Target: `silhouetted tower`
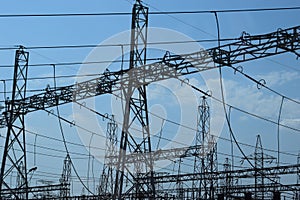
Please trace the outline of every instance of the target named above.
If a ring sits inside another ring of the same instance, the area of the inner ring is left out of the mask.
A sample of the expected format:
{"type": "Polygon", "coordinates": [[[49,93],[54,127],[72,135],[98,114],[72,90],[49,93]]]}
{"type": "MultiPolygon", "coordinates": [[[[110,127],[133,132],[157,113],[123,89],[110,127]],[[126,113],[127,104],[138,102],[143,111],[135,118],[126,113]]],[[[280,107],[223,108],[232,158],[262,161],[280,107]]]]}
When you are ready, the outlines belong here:
{"type": "Polygon", "coordinates": [[[176,184],[177,190],[177,199],[179,200],[183,200],[185,199],[184,194],[183,183],[184,182],[180,180],[180,176],[179,176],[181,173],[181,163],[183,162],[181,157],[180,159],[179,157],[178,164],[178,170],[177,172],[178,176],[176,184]]]}
{"type": "MultiPolygon", "coordinates": [[[[146,86],[139,86],[131,79],[122,85],[122,91],[125,101],[124,111],[125,111],[120,141],[120,145],[114,191],[114,198],[122,199],[122,194],[126,193],[129,190],[134,191],[135,197],[137,199],[155,199],[155,189],[153,177],[154,176],[152,155],[148,154],[149,156],[141,160],[137,159],[133,165],[133,166],[126,166],[126,156],[129,153],[138,153],[142,157],[153,150],[151,150],[149,123],[147,103],[146,86]],[[133,125],[141,127],[141,131],[133,131],[132,127],[133,125]],[[123,179],[131,180],[129,185],[122,184],[127,181],[123,179]],[[130,172],[130,177],[125,176],[126,171],[130,172]],[[127,169],[131,167],[134,169],[132,171],[127,169]],[[134,136],[136,134],[140,135],[138,137],[134,136]],[[146,179],[150,181],[145,181],[146,179]]],[[[131,44],[129,69],[132,69],[142,65],[146,64],[147,36],[148,22],[148,7],[143,6],[140,0],[137,0],[133,6],[132,15],[131,44]]],[[[132,73],[131,76],[135,76],[132,73]]]]}
{"type": "Polygon", "coordinates": [[[255,174],[254,173],[255,181],[255,186],[254,199],[265,199],[266,194],[271,191],[265,191],[264,184],[266,184],[266,175],[261,174],[263,169],[267,163],[272,163],[275,159],[274,157],[266,154],[264,154],[262,144],[260,135],[257,135],[257,137],[255,149],[254,154],[249,155],[247,159],[254,160],[255,174]]]}
{"type": "Polygon", "coordinates": [[[262,198],[260,199],[264,199],[264,190],[260,191],[262,192],[257,192],[257,188],[260,187],[262,187],[263,190],[264,184],[264,176],[263,176],[260,174],[259,174],[258,170],[263,169],[264,165],[264,158],[262,146],[260,135],[258,135],[257,138],[255,150],[254,155],[254,164],[256,169],[255,174],[255,199],[262,198]]]}
{"type": "MultiPolygon", "coordinates": [[[[210,133],[210,113],[209,106],[206,100],[206,97],[202,97],[200,104],[198,107],[197,128],[196,136],[195,141],[195,145],[201,145],[201,147],[196,154],[194,164],[194,173],[198,173],[202,174],[212,172],[217,172],[217,160],[216,143],[213,137],[210,133]]],[[[217,183],[211,176],[211,178],[207,175],[203,175],[205,176],[200,178],[200,179],[193,182],[193,188],[199,188],[197,194],[193,194],[194,199],[215,199],[215,190],[217,183]]]]}
{"type": "Polygon", "coordinates": [[[7,129],[7,131],[3,153],[3,157],[2,161],[0,177],[0,198],[3,198],[3,190],[6,190],[14,196],[10,198],[18,198],[18,196],[13,190],[14,188],[18,184],[9,182],[8,178],[14,173],[18,175],[20,184],[17,189],[23,192],[27,200],[28,197],[28,189],[27,170],[26,153],[25,130],[25,126],[24,115],[25,111],[20,103],[21,100],[25,98],[26,94],[27,78],[28,66],[29,52],[24,51],[24,47],[20,47],[16,52],[15,57],[14,72],[12,92],[11,100],[8,101],[7,110],[5,113],[7,129]]]}
{"type": "Polygon", "coordinates": [[[114,119],[114,115],[113,117],[112,115],[110,120],[107,124],[106,139],[106,149],[103,168],[102,173],[100,178],[99,193],[100,196],[112,196],[113,192],[114,184],[115,170],[114,165],[114,161],[117,155],[117,124],[114,119]]]}
{"type": "Polygon", "coordinates": [[[68,199],[66,198],[70,197],[70,192],[71,174],[71,168],[72,162],[68,153],[66,157],[64,160],[63,164],[63,168],[60,180],[62,187],[60,191],[60,198],[63,199],[68,199]]]}
{"type": "MultiPolygon", "coordinates": [[[[232,178],[230,173],[226,173],[225,176],[225,177],[223,181],[223,186],[224,188],[223,193],[227,200],[228,198],[227,196],[231,195],[229,193],[230,189],[232,186],[233,182],[233,178],[232,178]]],[[[223,165],[223,170],[226,172],[232,171],[231,170],[231,164],[229,159],[227,158],[225,158],[225,161],[223,165]]]]}
{"type": "Polygon", "coordinates": [[[209,135],[209,140],[208,144],[209,152],[206,158],[206,159],[205,171],[209,172],[210,175],[207,181],[208,183],[209,199],[215,199],[216,197],[216,189],[218,186],[218,180],[213,177],[213,172],[218,172],[217,150],[217,145],[215,137],[213,135],[209,135]]]}
{"type": "MultiPolygon", "coordinates": [[[[23,177],[22,179],[23,174],[27,171],[25,171],[25,166],[24,168],[23,162],[20,162],[19,166],[18,167],[20,171],[18,171],[16,183],[16,188],[22,188],[22,187],[25,183],[23,177]]],[[[19,190],[20,192],[18,195],[18,196],[20,199],[24,199],[26,198],[25,193],[25,191],[21,189],[19,190]]]]}

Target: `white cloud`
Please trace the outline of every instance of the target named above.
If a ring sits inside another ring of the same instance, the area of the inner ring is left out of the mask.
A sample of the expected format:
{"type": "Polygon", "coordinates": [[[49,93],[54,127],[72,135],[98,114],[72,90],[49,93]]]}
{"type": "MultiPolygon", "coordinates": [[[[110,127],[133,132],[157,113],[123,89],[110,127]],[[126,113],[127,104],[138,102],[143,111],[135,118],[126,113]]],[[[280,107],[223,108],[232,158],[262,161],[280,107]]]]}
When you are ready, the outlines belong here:
{"type": "Polygon", "coordinates": [[[274,86],[280,86],[285,84],[291,81],[295,80],[300,79],[299,73],[298,72],[282,71],[274,71],[276,72],[271,72],[267,74],[262,75],[258,75],[259,80],[260,79],[264,79],[266,82],[267,86],[271,87],[274,86]]]}
{"type": "MultiPolygon", "coordinates": [[[[224,80],[225,89],[226,93],[226,102],[232,105],[242,109],[266,118],[274,120],[278,119],[280,105],[281,103],[282,97],[276,94],[270,92],[263,88],[258,90],[255,83],[250,85],[246,85],[236,81],[232,80],[224,80]]],[[[259,77],[264,78],[269,86],[273,85],[273,88],[277,88],[275,86],[286,84],[290,81],[298,79],[299,77],[297,72],[272,72],[259,77]]],[[[290,101],[285,98],[282,109],[281,119],[288,118],[299,118],[299,105],[290,101]]]]}
{"type": "Polygon", "coordinates": [[[281,124],[285,124],[284,125],[298,129],[300,129],[300,118],[296,118],[290,119],[286,118],[288,119],[283,119],[281,122],[281,124]]]}

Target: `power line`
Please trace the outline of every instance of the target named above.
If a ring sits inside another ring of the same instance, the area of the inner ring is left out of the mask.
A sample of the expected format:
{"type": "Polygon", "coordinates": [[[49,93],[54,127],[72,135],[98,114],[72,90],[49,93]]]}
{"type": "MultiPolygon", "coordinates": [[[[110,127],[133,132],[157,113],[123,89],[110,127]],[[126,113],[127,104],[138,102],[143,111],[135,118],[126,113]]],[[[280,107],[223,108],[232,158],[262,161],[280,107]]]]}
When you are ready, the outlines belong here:
{"type": "Polygon", "coordinates": [[[257,84],[257,86],[263,87],[275,94],[283,98],[284,99],[286,99],[293,102],[297,104],[300,104],[300,101],[294,99],[284,95],[278,92],[273,89],[272,89],[265,84],[260,81],[259,81],[247,74],[235,67],[231,66],[228,67],[232,67],[230,68],[234,69],[234,71],[239,73],[248,79],[257,84]]]}
{"type": "MultiPolygon", "coordinates": [[[[102,61],[98,61],[82,62],[68,62],[50,63],[44,63],[30,64],[27,66],[32,67],[36,67],[41,66],[39,67],[46,66],[54,66],[52,65],[58,66],[79,65],[88,65],[97,64],[114,63],[121,63],[122,61],[123,60],[101,60],[102,61]]],[[[162,60],[162,58],[148,58],[147,61],[158,61],[162,60]]],[[[15,66],[11,65],[0,65],[0,68],[12,68],[15,66]]],[[[129,60],[124,60],[123,61],[124,62],[129,62],[129,60]]]]}
{"type": "MultiPolygon", "coordinates": [[[[226,105],[236,110],[244,113],[249,115],[263,120],[277,125],[277,122],[274,121],[260,116],[249,112],[234,106],[227,104],[226,105]]],[[[168,119],[165,119],[161,117],[160,116],[150,112],[150,114],[161,119],[165,120],[170,123],[174,124],[178,126],[182,126],[182,127],[196,131],[195,129],[186,126],[168,119]]],[[[72,122],[61,117],[61,119],[70,124],[77,126],[77,127],[93,134],[97,134],[98,135],[105,138],[105,136],[101,135],[98,134],[90,131],[83,127],[77,125],[72,122]]],[[[283,124],[278,124],[281,126],[295,131],[300,132],[300,130],[283,124]]],[[[213,99],[219,102],[221,102],[221,100],[217,99],[212,96],[211,96],[213,99]]],[[[195,89],[197,87],[190,85],[192,84],[186,83],[187,84],[193,88],[195,89]]],[[[56,116],[56,115],[50,112],[51,111],[45,111],[51,114],[56,116]]],[[[115,95],[116,97],[121,98],[120,96],[116,95],[115,95]]],[[[163,139],[167,140],[168,139],[166,138],[160,138],[163,139]]],[[[169,138],[168,140],[171,141],[169,138]]],[[[179,79],[179,80],[183,81],[180,79],[179,79]]],[[[119,124],[121,124],[120,121],[119,124]]]]}
{"type": "MultiPolygon", "coordinates": [[[[219,13],[229,13],[250,12],[255,12],[276,11],[282,11],[299,10],[300,8],[300,7],[296,6],[298,7],[288,7],[266,8],[256,8],[244,9],[240,9],[208,10],[202,10],[180,11],[157,11],[149,12],[149,15],[170,15],[191,14],[198,14],[219,13]]],[[[82,17],[103,16],[130,16],[133,14],[130,12],[103,12],[101,13],[52,13],[48,14],[44,13],[40,14],[2,14],[1,13],[0,18],[5,18],[36,17],[82,17]]]]}
{"type": "MultiPolygon", "coordinates": [[[[86,48],[96,48],[115,47],[126,46],[130,46],[130,43],[121,43],[119,44],[91,44],[71,45],[62,45],[42,46],[28,46],[24,48],[28,50],[45,49],[67,49],[86,48]]],[[[147,46],[163,44],[171,44],[169,45],[176,44],[196,43],[215,42],[218,40],[214,39],[200,39],[198,40],[191,40],[175,41],[171,41],[151,42],[147,42],[147,46]]],[[[22,45],[6,45],[9,47],[1,47],[0,50],[17,50],[22,45]]],[[[223,41],[230,41],[237,40],[240,38],[224,38],[220,40],[223,41]]]]}
{"type": "MultiPolygon", "coordinates": [[[[183,125],[174,121],[165,119],[154,113],[150,112],[148,112],[152,115],[156,117],[158,117],[164,120],[167,120],[167,122],[172,123],[179,126],[196,131],[196,129],[186,126],[183,125]]],[[[53,140],[57,141],[62,142],[62,140],[55,138],[36,133],[32,131],[26,130],[26,132],[42,137],[53,140]]],[[[107,118],[107,116],[100,113],[84,105],[77,102],[75,103],[77,103],[81,106],[96,114],[97,114],[105,118],[107,118]]],[[[82,128],[82,127],[60,116],[61,119],[69,124],[71,124],[80,128],[82,128]]],[[[240,142],[239,142],[241,145],[246,146],[253,148],[256,147],[253,145],[240,142]]],[[[72,142],[66,141],[69,144],[85,147],[85,145],[80,144],[72,142]]],[[[298,155],[290,153],[284,152],[279,152],[282,154],[293,156],[297,156],[298,155]]],[[[85,129],[84,130],[102,137],[105,138],[107,138],[105,136],[97,134],[97,133],[89,131],[90,130],[85,129]]],[[[160,139],[171,141],[170,139],[154,135],[152,136],[157,137],[160,139]]],[[[278,153],[277,152],[276,150],[275,150],[264,148],[263,149],[270,152],[278,153]]],[[[226,141],[231,141],[228,139],[223,137],[217,136],[220,139],[226,141]]],[[[105,150],[104,148],[96,147],[91,146],[91,148],[99,149],[101,150],[105,150]]],[[[122,125],[122,124],[123,123],[115,121],[119,124],[122,125]]],[[[55,114],[53,115],[57,117],[59,117],[55,115],[55,114]]],[[[135,130],[139,131],[138,129],[135,130]]]]}
{"type": "MultiPolygon", "coordinates": [[[[82,185],[89,193],[94,195],[94,194],[85,184],[82,180],[78,173],[76,168],[71,158],[71,156],[69,152],[65,137],[64,131],[63,129],[61,120],[60,115],[60,111],[58,105],[56,105],[57,116],[59,125],[59,127],[61,134],[63,142],[67,155],[69,155],[70,161],[72,168],[78,179],[81,183],[82,185]]],[[[57,67],[53,66],[53,70],[54,70],[53,74],[54,78],[54,86],[56,89],[56,68],[57,67]]]]}
{"type": "MultiPolygon", "coordinates": [[[[150,115],[154,116],[165,121],[175,125],[180,126],[186,129],[191,130],[196,132],[198,130],[194,128],[188,126],[169,119],[164,118],[152,112],[148,111],[150,115]]],[[[274,124],[277,125],[277,122],[267,119],[249,112],[233,106],[227,103],[226,104],[227,106],[232,108],[249,115],[257,118],[262,119],[266,121],[274,124]]],[[[279,124],[279,125],[284,127],[295,131],[300,132],[300,129],[298,129],[281,124],[279,124]]],[[[238,143],[244,146],[253,147],[255,148],[255,145],[248,144],[246,143],[240,142],[238,143]]],[[[223,102],[222,101],[216,98],[211,95],[206,95],[219,103],[223,102]]],[[[225,138],[220,136],[214,136],[217,137],[219,139],[224,140],[230,142],[230,139],[225,138]]],[[[285,152],[281,152],[279,153],[284,154],[292,156],[297,156],[297,154],[294,154],[285,152]]],[[[277,153],[277,150],[276,150],[265,148],[262,149],[271,152],[277,153]]],[[[114,94],[113,95],[122,100],[125,101],[125,99],[124,99],[118,95],[114,94]]],[[[184,82],[190,86],[192,86],[191,84],[184,82]]],[[[152,136],[156,137],[155,136],[159,138],[161,137],[154,135],[152,136]]],[[[193,90],[194,89],[197,87],[193,86],[193,90]]],[[[199,92],[200,90],[201,89],[196,90],[199,92]]],[[[166,139],[162,137],[161,139],[166,139]]]]}
{"type": "MultiPolygon", "coordinates": [[[[243,113],[259,119],[269,122],[273,124],[278,125],[278,122],[261,116],[250,112],[237,107],[227,103],[225,103],[227,107],[231,107],[231,108],[241,112],[243,113]]],[[[191,87],[195,90],[205,95],[206,96],[211,98],[216,101],[220,103],[223,101],[201,90],[195,86],[189,83],[188,83],[182,79],[178,78],[176,79],[180,80],[182,83],[186,84],[191,87]]],[[[282,127],[298,132],[300,132],[300,129],[299,129],[280,123],[279,125],[282,127]]]]}

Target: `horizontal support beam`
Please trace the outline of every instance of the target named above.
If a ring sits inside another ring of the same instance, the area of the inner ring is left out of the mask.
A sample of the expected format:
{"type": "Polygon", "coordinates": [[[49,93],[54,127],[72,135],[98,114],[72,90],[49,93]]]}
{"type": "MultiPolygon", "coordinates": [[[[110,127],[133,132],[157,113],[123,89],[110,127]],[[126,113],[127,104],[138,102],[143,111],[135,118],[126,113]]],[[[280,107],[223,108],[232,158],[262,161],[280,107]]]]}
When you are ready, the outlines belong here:
{"type": "MultiPolygon", "coordinates": [[[[274,32],[268,34],[252,36],[248,35],[242,36],[239,41],[206,50],[202,49],[195,53],[180,55],[171,55],[167,53],[161,61],[145,65],[129,70],[124,70],[113,72],[105,72],[97,78],[67,86],[55,88],[47,88],[45,92],[22,99],[16,100],[14,104],[19,104],[19,110],[14,110],[14,118],[21,114],[49,108],[60,105],[81,100],[88,98],[105,94],[111,94],[112,92],[120,90],[128,85],[129,79],[135,88],[155,82],[180,76],[199,72],[225,66],[229,66],[240,63],[266,57],[288,52],[296,53],[300,48],[300,26],[296,26],[291,28],[274,32]]],[[[4,111],[0,117],[0,127],[6,126],[6,116],[9,114],[4,111]]],[[[5,103],[10,104],[10,100],[5,103]]]]}

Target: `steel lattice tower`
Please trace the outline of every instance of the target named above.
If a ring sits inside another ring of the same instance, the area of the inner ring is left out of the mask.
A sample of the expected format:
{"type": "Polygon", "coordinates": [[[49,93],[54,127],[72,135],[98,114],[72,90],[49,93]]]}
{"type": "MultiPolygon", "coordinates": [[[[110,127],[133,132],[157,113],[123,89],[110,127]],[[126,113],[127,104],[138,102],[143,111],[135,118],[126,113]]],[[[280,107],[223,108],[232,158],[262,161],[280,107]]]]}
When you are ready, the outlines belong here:
{"type": "MultiPolygon", "coordinates": [[[[229,193],[230,189],[231,188],[233,183],[233,179],[230,173],[228,173],[223,181],[224,191],[221,191],[225,194],[226,200],[228,197],[226,196],[230,195],[227,193],[229,193]]],[[[229,158],[225,158],[225,161],[223,165],[223,169],[226,173],[227,172],[231,171],[231,164],[229,158]]]]}
{"type": "Polygon", "coordinates": [[[63,168],[60,180],[62,187],[60,191],[60,198],[65,199],[66,199],[70,196],[70,192],[71,174],[71,159],[68,153],[66,157],[64,160],[63,164],[63,168]]]}
{"type": "MultiPolygon", "coordinates": [[[[261,140],[260,135],[258,135],[257,138],[255,150],[254,155],[254,159],[255,163],[254,164],[256,169],[255,176],[255,189],[258,187],[263,187],[264,183],[264,176],[260,175],[258,171],[259,169],[263,169],[264,167],[264,157],[261,140]]],[[[264,191],[263,191],[259,193],[256,190],[255,192],[255,196],[256,200],[258,198],[264,199],[264,191]]]]}
{"type": "Polygon", "coordinates": [[[102,173],[100,178],[99,193],[100,196],[110,196],[113,194],[114,184],[114,178],[115,174],[113,166],[113,157],[117,155],[117,128],[117,124],[114,119],[114,115],[113,117],[112,115],[110,120],[107,124],[106,141],[106,147],[105,158],[102,173]]]}
{"type": "MultiPolygon", "coordinates": [[[[213,137],[210,133],[210,111],[208,103],[206,97],[202,97],[200,104],[198,107],[197,131],[196,136],[195,145],[201,145],[199,151],[196,155],[194,163],[194,173],[198,173],[202,174],[212,172],[217,172],[217,160],[216,143],[213,137]]],[[[197,194],[193,194],[193,199],[213,199],[215,194],[216,181],[212,179],[201,178],[193,182],[193,188],[199,188],[197,194]]]]}
{"type": "MultiPolygon", "coordinates": [[[[266,196],[269,195],[269,191],[266,191],[264,187],[264,185],[268,182],[270,182],[265,179],[266,175],[262,174],[262,170],[265,168],[265,164],[270,163],[276,159],[272,156],[268,155],[263,152],[263,148],[260,135],[257,135],[256,143],[255,148],[254,154],[249,155],[248,158],[249,160],[253,160],[254,162],[255,173],[254,174],[254,185],[255,183],[254,198],[257,199],[265,199],[266,196]]],[[[276,179],[278,177],[276,177],[272,179],[276,179]]],[[[268,177],[269,179],[272,177],[268,177]]]]}
{"type": "MultiPolygon", "coordinates": [[[[122,199],[122,194],[127,193],[127,191],[133,191],[134,197],[132,198],[141,199],[155,199],[155,188],[153,178],[153,161],[149,153],[150,157],[142,160],[137,159],[133,166],[133,171],[129,170],[129,168],[126,164],[126,155],[129,153],[140,153],[142,156],[151,151],[150,135],[147,103],[146,86],[144,85],[137,88],[130,79],[122,86],[122,90],[125,100],[125,110],[122,131],[120,141],[120,147],[118,159],[114,192],[114,198],[122,199]],[[134,136],[131,129],[134,124],[143,127],[139,133],[139,138],[134,136]],[[132,184],[124,186],[126,185],[122,184],[127,180],[132,184]],[[144,179],[150,179],[150,183],[145,183],[144,179]],[[125,173],[129,173],[125,177],[125,173]]],[[[137,0],[133,7],[132,14],[131,43],[130,58],[129,71],[135,68],[146,64],[147,39],[148,17],[148,8],[142,5],[141,1],[137,0]]]]}
{"type": "Polygon", "coordinates": [[[6,190],[12,195],[10,198],[17,198],[21,194],[17,194],[13,189],[17,189],[19,191],[28,199],[28,194],[27,187],[28,189],[27,170],[26,153],[25,130],[25,125],[24,116],[26,111],[25,110],[20,102],[26,97],[27,75],[28,69],[28,65],[29,53],[25,51],[23,47],[20,47],[16,52],[15,57],[14,72],[12,92],[12,96],[7,106],[7,111],[6,109],[5,115],[7,127],[7,132],[6,136],[2,162],[1,168],[0,181],[0,197],[3,198],[3,191],[6,190]],[[8,178],[14,173],[18,174],[19,177],[18,182],[23,184],[18,185],[13,183],[9,183],[8,178]],[[17,188],[13,188],[16,186],[17,185],[17,188]]]}

